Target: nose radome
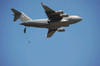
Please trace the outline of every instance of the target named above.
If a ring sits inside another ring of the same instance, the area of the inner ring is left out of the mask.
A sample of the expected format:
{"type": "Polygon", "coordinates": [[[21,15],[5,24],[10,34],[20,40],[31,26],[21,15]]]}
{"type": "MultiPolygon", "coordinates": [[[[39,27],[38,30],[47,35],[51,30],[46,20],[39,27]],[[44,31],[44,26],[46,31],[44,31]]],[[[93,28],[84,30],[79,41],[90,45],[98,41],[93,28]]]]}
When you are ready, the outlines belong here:
{"type": "Polygon", "coordinates": [[[80,20],[82,20],[82,17],[79,17],[80,20]]]}
{"type": "Polygon", "coordinates": [[[78,16],[79,21],[83,20],[81,19],[83,18],[78,16]]]}

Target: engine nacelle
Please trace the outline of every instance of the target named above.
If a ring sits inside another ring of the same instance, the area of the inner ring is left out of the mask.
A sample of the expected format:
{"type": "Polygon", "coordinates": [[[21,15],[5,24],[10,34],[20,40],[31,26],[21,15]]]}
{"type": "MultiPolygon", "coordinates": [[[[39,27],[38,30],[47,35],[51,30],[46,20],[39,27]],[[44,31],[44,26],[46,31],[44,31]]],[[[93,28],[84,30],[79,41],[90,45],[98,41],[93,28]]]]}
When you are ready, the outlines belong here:
{"type": "Polygon", "coordinates": [[[64,32],[66,30],[63,28],[58,28],[57,31],[60,32],[64,32]]]}
{"type": "Polygon", "coordinates": [[[58,11],[54,11],[59,14],[63,14],[65,12],[62,10],[56,10],[58,11]]]}
{"type": "Polygon", "coordinates": [[[68,14],[60,14],[61,17],[68,17],[68,14]]]}

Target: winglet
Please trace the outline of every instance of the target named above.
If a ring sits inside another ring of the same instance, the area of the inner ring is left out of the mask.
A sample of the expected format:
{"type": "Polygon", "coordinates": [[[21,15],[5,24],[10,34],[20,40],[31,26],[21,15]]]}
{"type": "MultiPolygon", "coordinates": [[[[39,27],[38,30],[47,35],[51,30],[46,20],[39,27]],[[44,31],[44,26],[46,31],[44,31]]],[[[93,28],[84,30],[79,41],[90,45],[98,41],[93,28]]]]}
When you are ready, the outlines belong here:
{"type": "Polygon", "coordinates": [[[41,4],[42,5],[43,5],[42,1],[41,4]]]}
{"type": "Polygon", "coordinates": [[[41,5],[44,6],[44,5],[41,1],[41,5]]]}
{"type": "Polygon", "coordinates": [[[47,32],[46,38],[49,38],[55,33],[57,29],[48,29],[48,34],[47,32]]]}

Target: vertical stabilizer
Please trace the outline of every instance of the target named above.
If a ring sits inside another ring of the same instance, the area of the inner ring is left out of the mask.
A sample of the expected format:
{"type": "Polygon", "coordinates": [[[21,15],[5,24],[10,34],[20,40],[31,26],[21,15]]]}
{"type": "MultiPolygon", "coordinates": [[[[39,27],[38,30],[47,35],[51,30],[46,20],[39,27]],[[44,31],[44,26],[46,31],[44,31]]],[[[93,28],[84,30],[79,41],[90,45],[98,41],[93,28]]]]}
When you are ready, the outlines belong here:
{"type": "Polygon", "coordinates": [[[19,20],[21,20],[23,22],[27,21],[31,21],[33,19],[30,18],[22,12],[20,17],[19,20]]]}
{"type": "Polygon", "coordinates": [[[14,17],[14,21],[17,21],[17,19],[21,20],[23,22],[33,20],[26,15],[25,14],[14,9],[10,9],[12,10],[14,14],[13,13],[14,17]]]}

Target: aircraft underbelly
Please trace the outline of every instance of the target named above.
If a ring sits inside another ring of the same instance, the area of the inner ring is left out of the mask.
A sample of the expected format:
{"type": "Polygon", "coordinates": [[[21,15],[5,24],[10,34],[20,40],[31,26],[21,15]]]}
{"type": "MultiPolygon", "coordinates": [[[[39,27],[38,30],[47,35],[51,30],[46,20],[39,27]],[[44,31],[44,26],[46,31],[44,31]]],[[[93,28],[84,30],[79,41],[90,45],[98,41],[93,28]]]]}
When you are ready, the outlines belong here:
{"type": "Polygon", "coordinates": [[[55,22],[55,23],[43,24],[34,24],[31,26],[35,27],[48,28],[52,28],[52,29],[61,27],[66,25],[67,27],[67,23],[65,22],[55,22]]]}
{"type": "Polygon", "coordinates": [[[54,22],[56,23],[51,23],[49,24],[49,28],[53,28],[51,29],[56,28],[63,27],[63,26],[68,24],[65,22],[54,22]]]}
{"type": "Polygon", "coordinates": [[[28,24],[24,26],[34,27],[38,27],[45,28],[44,26],[48,24],[43,24],[35,23],[33,24],[28,24]]]}
{"type": "Polygon", "coordinates": [[[67,25],[67,22],[53,22],[49,23],[45,22],[46,23],[41,22],[43,23],[35,22],[27,22],[25,23],[21,23],[21,25],[22,25],[30,27],[34,27],[47,28],[52,28],[52,29],[61,27],[67,25]]]}

